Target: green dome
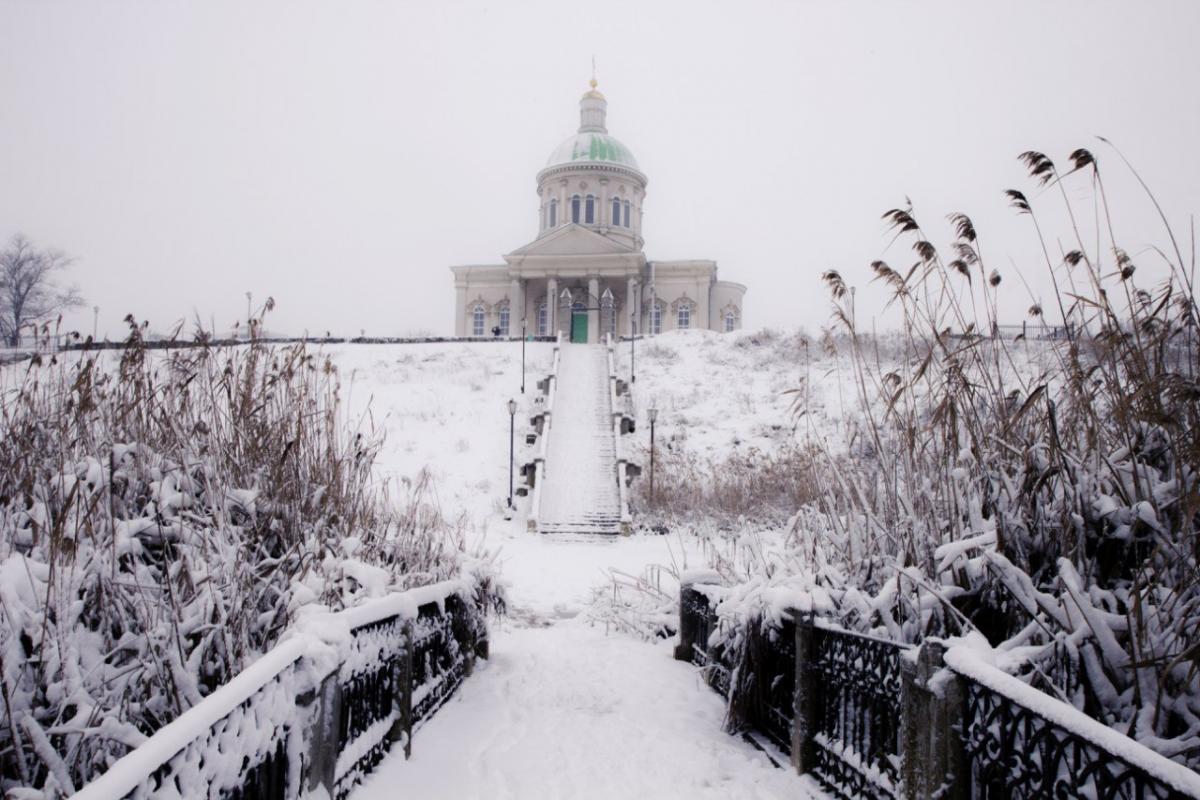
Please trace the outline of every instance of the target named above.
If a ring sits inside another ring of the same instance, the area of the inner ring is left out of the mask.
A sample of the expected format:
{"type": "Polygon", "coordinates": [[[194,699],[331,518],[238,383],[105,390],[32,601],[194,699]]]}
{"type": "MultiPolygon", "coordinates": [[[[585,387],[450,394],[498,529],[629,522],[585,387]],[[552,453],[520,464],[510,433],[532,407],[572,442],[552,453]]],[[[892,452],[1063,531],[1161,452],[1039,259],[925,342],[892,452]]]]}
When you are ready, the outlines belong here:
{"type": "Polygon", "coordinates": [[[614,137],[603,132],[588,131],[578,133],[562,142],[551,154],[546,166],[550,167],[575,162],[595,162],[608,163],[625,166],[640,171],[632,152],[622,143],[614,137]]]}

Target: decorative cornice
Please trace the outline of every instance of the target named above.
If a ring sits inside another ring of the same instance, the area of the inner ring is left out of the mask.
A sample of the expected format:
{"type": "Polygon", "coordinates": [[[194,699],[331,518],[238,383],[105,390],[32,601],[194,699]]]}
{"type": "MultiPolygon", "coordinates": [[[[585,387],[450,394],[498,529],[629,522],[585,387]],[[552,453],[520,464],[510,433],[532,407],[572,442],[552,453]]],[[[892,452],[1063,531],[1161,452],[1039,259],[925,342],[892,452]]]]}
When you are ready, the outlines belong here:
{"type": "Polygon", "coordinates": [[[545,168],[537,174],[536,181],[539,185],[544,181],[556,176],[578,171],[593,172],[609,172],[632,178],[640,182],[643,186],[648,185],[648,179],[644,174],[637,170],[624,166],[606,162],[569,162],[545,168]]]}

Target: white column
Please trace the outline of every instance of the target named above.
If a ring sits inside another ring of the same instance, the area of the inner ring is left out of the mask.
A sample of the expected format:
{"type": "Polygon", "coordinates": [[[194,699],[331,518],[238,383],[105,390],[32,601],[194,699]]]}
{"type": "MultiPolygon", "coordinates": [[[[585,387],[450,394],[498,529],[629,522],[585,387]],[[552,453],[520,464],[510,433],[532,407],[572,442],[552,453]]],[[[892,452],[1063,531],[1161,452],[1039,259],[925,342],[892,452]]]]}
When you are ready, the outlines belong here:
{"type": "Polygon", "coordinates": [[[557,303],[558,305],[557,290],[558,286],[556,278],[550,277],[547,282],[547,301],[548,328],[547,333],[552,336],[557,334],[558,330],[557,323],[557,303]]]}
{"type": "Polygon", "coordinates": [[[521,281],[516,277],[510,279],[509,302],[509,329],[507,333],[508,336],[519,334],[520,324],[518,314],[521,281]]]}
{"type": "Polygon", "coordinates": [[[589,297],[587,301],[588,307],[588,343],[596,343],[600,342],[600,336],[599,332],[600,324],[599,297],[600,292],[599,287],[599,282],[597,277],[589,278],[588,287],[589,297]]]}
{"type": "Polygon", "coordinates": [[[634,335],[633,324],[640,310],[640,303],[638,302],[637,291],[638,285],[635,277],[631,276],[627,282],[626,305],[623,311],[623,315],[626,319],[625,323],[628,330],[629,335],[634,335]]]}
{"type": "Polygon", "coordinates": [[[464,286],[456,287],[455,329],[454,336],[466,336],[465,319],[465,306],[467,294],[467,288],[464,286]]]}

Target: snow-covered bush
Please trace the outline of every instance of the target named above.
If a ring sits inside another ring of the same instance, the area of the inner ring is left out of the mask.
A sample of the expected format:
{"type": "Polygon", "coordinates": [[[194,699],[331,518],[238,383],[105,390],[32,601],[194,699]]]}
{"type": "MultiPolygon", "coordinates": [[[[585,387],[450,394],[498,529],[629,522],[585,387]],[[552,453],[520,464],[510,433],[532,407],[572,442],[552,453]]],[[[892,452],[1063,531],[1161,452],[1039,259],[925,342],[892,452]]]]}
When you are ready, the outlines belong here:
{"type": "MultiPolygon", "coordinates": [[[[1015,342],[996,335],[1001,272],[986,265],[976,230],[965,214],[950,215],[955,236],[944,257],[907,207],[883,215],[900,240],[911,239],[917,263],[901,271],[875,261],[873,274],[890,288],[904,321],[903,351],[895,361],[877,358],[872,338],[858,330],[850,287],[838,272],[827,272],[839,336],[848,337],[857,429],[842,447],[814,439],[819,500],[796,518],[785,554],[726,570],[760,588],[791,574],[802,584],[817,580],[845,624],[905,640],[978,631],[1031,683],[1193,768],[1200,766],[1200,343],[1192,273],[1172,231],[1154,257],[1169,266],[1166,282],[1148,289],[1138,285],[1134,263],[1113,236],[1098,165],[1089,151],[1077,150],[1064,176],[1044,154],[1022,156],[1032,175],[1072,212],[1061,238],[1071,250],[1043,265],[1054,281],[1057,341],[1015,342]],[[1096,212],[1086,235],[1074,221],[1084,218],[1063,183],[1090,179],[1096,212]],[[1045,365],[1029,371],[1030,349],[1045,365]]],[[[1017,212],[1030,216],[1041,238],[1042,210],[1021,191],[1007,192],[1017,212]]],[[[722,613],[760,622],[770,616],[748,601],[725,604],[722,613]]],[[[1030,312],[1038,323],[1050,312],[1035,299],[1030,312]]]]}
{"type": "Polygon", "coordinates": [[[52,797],[81,785],[221,684],[274,643],[300,606],[317,602],[336,610],[385,592],[438,581],[455,573],[462,539],[425,498],[425,481],[409,487],[410,496],[395,504],[371,474],[381,437],[347,427],[340,410],[338,374],[329,361],[302,344],[276,348],[257,343],[231,348],[194,347],[151,354],[142,344],[142,328],[131,320],[128,347],[113,356],[85,351],[3,368],[0,374],[0,671],[3,711],[0,733],[0,789],[37,786],[52,797]]]}

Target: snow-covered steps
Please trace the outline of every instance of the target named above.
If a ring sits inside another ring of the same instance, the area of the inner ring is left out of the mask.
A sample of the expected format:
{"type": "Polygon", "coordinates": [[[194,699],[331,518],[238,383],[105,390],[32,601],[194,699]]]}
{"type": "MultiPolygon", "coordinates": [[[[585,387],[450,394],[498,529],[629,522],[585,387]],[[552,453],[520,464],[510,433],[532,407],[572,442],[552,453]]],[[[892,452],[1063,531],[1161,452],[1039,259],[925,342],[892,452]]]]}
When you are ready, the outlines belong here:
{"type": "Polygon", "coordinates": [[[621,508],[606,348],[602,345],[565,344],[561,347],[551,433],[548,439],[537,531],[544,533],[591,533],[616,534],[621,532],[621,508]]]}

